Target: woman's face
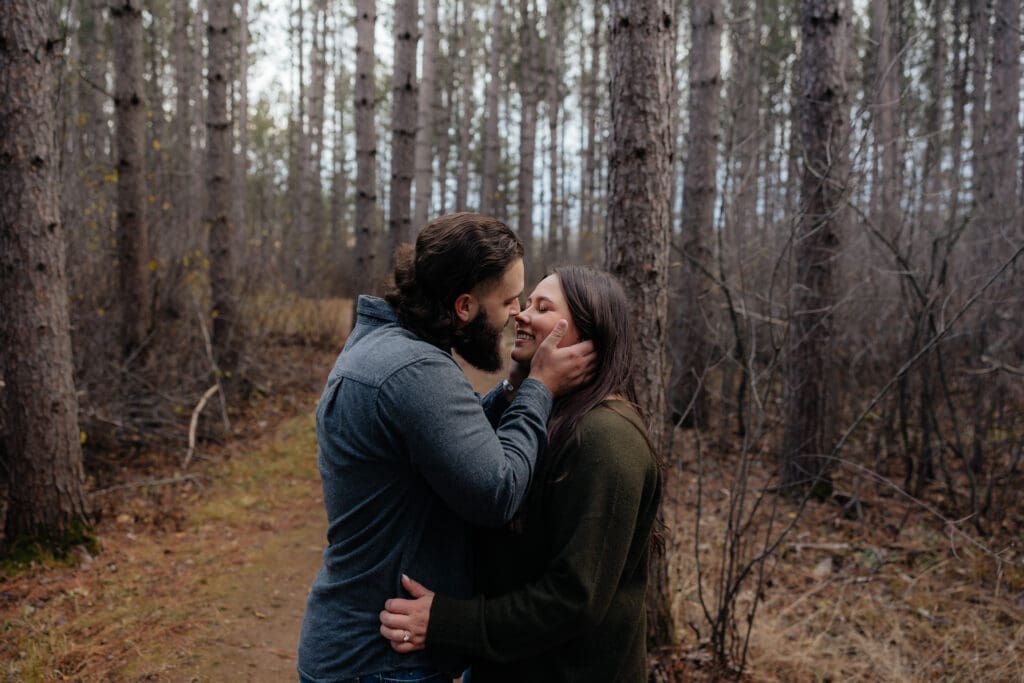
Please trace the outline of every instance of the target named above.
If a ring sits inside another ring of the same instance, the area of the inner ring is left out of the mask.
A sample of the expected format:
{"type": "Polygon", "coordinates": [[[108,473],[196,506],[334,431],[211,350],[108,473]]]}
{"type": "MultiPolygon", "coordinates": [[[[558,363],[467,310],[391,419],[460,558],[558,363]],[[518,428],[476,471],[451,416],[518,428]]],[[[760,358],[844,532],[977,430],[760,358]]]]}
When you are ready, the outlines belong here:
{"type": "Polygon", "coordinates": [[[560,319],[568,320],[568,328],[559,346],[568,346],[579,342],[579,334],[568,308],[559,278],[553,274],[540,281],[527,300],[526,305],[515,318],[516,335],[514,348],[511,355],[514,361],[528,364],[532,359],[539,345],[548,335],[560,319]]]}

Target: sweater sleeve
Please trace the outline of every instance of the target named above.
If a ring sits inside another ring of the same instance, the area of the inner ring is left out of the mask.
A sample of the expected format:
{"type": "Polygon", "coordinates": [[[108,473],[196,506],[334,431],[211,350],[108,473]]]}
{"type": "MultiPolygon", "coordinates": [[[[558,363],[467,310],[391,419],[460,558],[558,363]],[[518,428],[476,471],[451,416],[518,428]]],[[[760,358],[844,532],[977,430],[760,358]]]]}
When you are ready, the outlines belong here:
{"type": "Polygon", "coordinates": [[[545,491],[549,513],[544,523],[553,525],[551,547],[558,549],[539,579],[503,596],[456,599],[438,594],[433,599],[427,635],[427,649],[437,648],[500,662],[521,659],[550,649],[602,622],[621,579],[635,533],[645,487],[656,485],[657,471],[645,440],[624,418],[604,418],[596,427],[585,420],[578,446],[566,449],[560,470],[568,475],[558,484],[537,483],[551,488],[545,491]]]}
{"type": "Polygon", "coordinates": [[[514,517],[526,495],[546,433],[546,423],[553,399],[544,385],[536,380],[525,380],[515,399],[501,415],[496,430],[492,427],[484,406],[460,370],[443,361],[428,359],[410,364],[394,374],[383,384],[378,401],[379,412],[386,421],[388,433],[400,435],[412,464],[450,508],[466,520],[482,526],[500,526],[514,517]]]}

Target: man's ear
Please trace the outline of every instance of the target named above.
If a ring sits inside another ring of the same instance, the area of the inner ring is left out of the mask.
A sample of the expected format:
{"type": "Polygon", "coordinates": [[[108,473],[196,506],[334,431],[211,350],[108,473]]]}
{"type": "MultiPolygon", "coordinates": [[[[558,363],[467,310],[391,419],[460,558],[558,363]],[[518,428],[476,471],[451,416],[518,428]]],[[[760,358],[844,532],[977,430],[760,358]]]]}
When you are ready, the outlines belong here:
{"type": "Polygon", "coordinates": [[[469,293],[465,293],[458,296],[454,303],[455,314],[462,323],[468,323],[476,314],[477,303],[474,296],[469,293]]]}

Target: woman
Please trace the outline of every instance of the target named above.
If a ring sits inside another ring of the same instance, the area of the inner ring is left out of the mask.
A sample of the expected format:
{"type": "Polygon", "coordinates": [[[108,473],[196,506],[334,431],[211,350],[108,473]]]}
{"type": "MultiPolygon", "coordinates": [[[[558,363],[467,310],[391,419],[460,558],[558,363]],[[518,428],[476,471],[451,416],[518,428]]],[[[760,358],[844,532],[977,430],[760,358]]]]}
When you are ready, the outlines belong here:
{"type": "Polygon", "coordinates": [[[549,422],[547,447],[519,517],[504,530],[481,533],[477,540],[477,596],[466,601],[435,594],[405,576],[402,583],[414,599],[389,599],[381,616],[381,632],[398,652],[412,652],[426,647],[470,656],[474,683],[508,681],[645,681],[645,597],[648,555],[661,493],[659,466],[632,401],[629,307],[621,286],[608,274],[585,267],[564,267],[540,282],[517,317],[512,377],[523,376],[540,342],[561,318],[570,322],[563,344],[590,339],[600,360],[594,380],[556,402],[549,422]]]}

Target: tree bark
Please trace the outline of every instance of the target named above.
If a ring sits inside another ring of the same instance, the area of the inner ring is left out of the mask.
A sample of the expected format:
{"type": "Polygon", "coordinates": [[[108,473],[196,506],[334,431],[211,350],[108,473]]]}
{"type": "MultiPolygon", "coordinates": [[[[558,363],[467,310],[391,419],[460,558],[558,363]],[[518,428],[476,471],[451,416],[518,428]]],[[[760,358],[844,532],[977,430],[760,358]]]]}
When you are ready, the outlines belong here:
{"type": "Polygon", "coordinates": [[[545,85],[546,113],[548,123],[549,183],[549,214],[547,243],[544,250],[544,269],[546,273],[564,257],[562,202],[559,180],[559,120],[561,112],[562,56],[562,26],[564,19],[563,0],[549,0],[545,22],[545,67],[546,81],[545,85]]]}
{"type": "MultiPolygon", "coordinates": [[[[612,128],[609,149],[609,196],[606,259],[609,270],[620,279],[633,302],[633,316],[635,372],[634,380],[638,404],[649,422],[654,451],[661,456],[666,446],[664,381],[667,373],[665,358],[669,238],[671,226],[671,194],[673,146],[671,117],[675,104],[671,99],[675,53],[675,24],[671,0],[613,0],[610,5],[609,32],[610,103],[612,128]]],[[[675,634],[669,607],[666,559],[663,555],[652,558],[648,591],[648,641],[656,646],[673,643],[675,634]]]]}
{"type": "Polygon", "coordinates": [[[460,97],[461,113],[459,119],[459,128],[458,167],[456,179],[455,211],[464,211],[468,209],[469,175],[470,160],[469,155],[472,136],[473,104],[473,75],[475,58],[474,43],[474,35],[473,0],[462,0],[462,30],[460,38],[461,50],[461,70],[460,97]]]}
{"type": "Polygon", "coordinates": [[[311,71],[311,81],[308,93],[308,127],[305,142],[307,146],[305,154],[307,176],[303,180],[305,195],[302,205],[305,215],[303,219],[304,230],[302,262],[305,275],[299,285],[307,291],[315,287],[318,272],[317,268],[324,232],[322,178],[327,62],[326,49],[328,0],[317,0],[313,8],[313,26],[311,32],[309,63],[311,71]]]}
{"type": "Polygon", "coordinates": [[[55,145],[57,92],[63,40],[58,30],[56,11],[53,0],[6,0],[0,4],[0,104],[0,248],[0,342],[3,376],[6,387],[2,390],[8,430],[0,436],[0,449],[9,482],[4,540],[9,543],[28,538],[63,544],[70,532],[88,529],[84,476],[73,374],[64,237],[59,207],[59,167],[55,145]]]}
{"type": "Polygon", "coordinates": [[[424,0],[423,54],[422,77],[419,89],[417,109],[417,124],[415,158],[415,197],[410,239],[414,239],[427,223],[431,204],[432,188],[433,154],[437,115],[437,84],[439,41],[440,32],[438,21],[438,0],[424,0]]]}
{"type": "Polygon", "coordinates": [[[535,11],[531,9],[529,0],[521,0],[520,7],[522,25],[520,33],[521,47],[519,92],[521,97],[520,141],[517,206],[517,232],[523,243],[527,273],[527,283],[537,282],[537,270],[533,240],[533,221],[537,114],[539,102],[538,81],[538,46],[535,11]]]}
{"type": "Polygon", "coordinates": [[[82,127],[82,149],[86,160],[104,165],[109,158],[108,153],[110,141],[108,120],[104,107],[108,57],[103,28],[105,24],[104,20],[105,0],[83,0],[80,14],[79,41],[82,78],[79,87],[79,102],[84,119],[82,127]]]}
{"type": "Polygon", "coordinates": [[[716,189],[718,142],[720,138],[719,114],[721,105],[721,39],[724,22],[720,0],[694,0],[691,13],[692,48],[690,53],[687,152],[683,183],[683,208],[681,220],[681,248],[683,255],[674,321],[670,332],[677,362],[672,365],[674,378],[671,402],[673,411],[681,413],[691,406],[690,423],[703,429],[707,424],[707,393],[703,378],[711,362],[710,331],[706,323],[709,313],[704,310],[708,299],[711,262],[709,241],[712,235],[716,189]]]}
{"type": "Polygon", "coordinates": [[[394,266],[394,256],[397,245],[411,241],[411,189],[415,166],[415,152],[418,94],[418,82],[416,72],[416,57],[418,37],[418,2],[414,0],[396,0],[394,8],[394,69],[392,83],[392,132],[390,209],[389,214],[389,232],[391,243],[388,256],[389,268],[394,266]]]}
{"type": "Polygon", "coordinates": [[[234,185],[233,197],[234,201],[232,222],[237,233],[244,237],[248,234],[248,224],[246,212],[247,202],[248,150],[249,141],[248,130],[248,74],[249,58],[248,54],[249,36],[249,19],[248,14],[249,0],[239,0],[238,69],[237,135],[238,139],[238,152],[235,156],[234,185]]]}
{"type": "Polygon", "coordinates": [[[114,0],[109,7],[114,25],[114,53],[116,77],[115,96],[115,127],[118,183],[117,198],[119,283],[121,311],[120,343],[123,357],[128,357],[141,347],[149,328],[149,267],[147,226],[145,212],[146,185],[145,166],[145,121],[146,111],[142,77],[143,55],[143,35],[141,0],[114,0]]]}
{"type": "Polygon", "coordinates": [[[836,304],[836,262],[841,244],[847,194],[848,98],[845,74],[850,26],[849,0],[805,0],[803,6],[800,80],[799,123],[802,151],[801,178],[801,210],[796,228],[794,256],[796,270],[790,322],[788,355],[785,380],[787,405],[783,445],[782,484],[788,491],[823,494],[829,485],[827,459],[834,442],[834,373],[832,350],[833,311],[836,304]]]}
{"type": "Polygon", "coordinates": [[[871,4],[871,36],[875,53],[872,89],[872,126],[876,172],[871,185],[872,189],[871,214],[874,222],[886,235],[897,235],[902,225],[902,219],[899,207],[900,188],[902,183],[900,141],[897,125],[900,68],[902,63],[894,46],[895,26],[898,16],[893,7],[893,0],[877,0],[871,4]]]}
{"type": "Polygon", "coordinates": [[[998,248],[1012,248],[1024,234],[1017,215],[1017,167],[1021,157],[1019,116],[1021,69],[1021,0],[996,0],[994,8],[994,22],[992,32],[992,67],[989,126],[991,139],[992,156],[992,209],[993,227],[1017,225],[1017,230],[1010,230],[1011,239],[998,248]]]}
{"type": "Polygon", "coordinates": [[[214,319],[212,341],[219,369],[225,374],[234,372],[237,368],[241,346],[240,331],[234,292],[231,212],[232,166],[232,124],[227,107],[227,89],[231,35],[231,0],[209,0],[207,30],[209,50],[207,69],[207,165],[206,186],[208,190],[207,215],[206,221],[209,227],[210,281],[214,319]]]}
{"type": "Polygon", "coordinates": [[[499,215],[498,205],[503,203],[499,195],[498,182],[498,169],[500,150],[498,129],[500,74],[503,26],[503,0],[493,0],[491,12],[491,26],[489,32],[491,39],[488,56],[488,78],[485,96],[486,117],[483,140],[483,169],[481,193],[481,213],[492,216],[499,215]]]}
{"type": "Polygon", "coordinates": [[[354,89],[354,101],[357,169],[355,217],[356,241],[356,275],[365,281],[374,282],[378,276],[374,243],[377,232],[377,219],[376,164],[377,144],[375,124],[375,74],[374,29],[376,17],[376,0],[358,0],[357,9],[356,83],[354,89]]]}

